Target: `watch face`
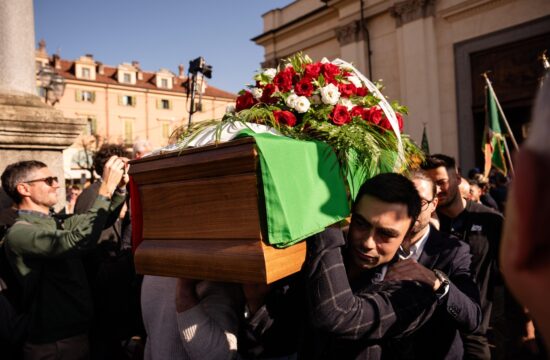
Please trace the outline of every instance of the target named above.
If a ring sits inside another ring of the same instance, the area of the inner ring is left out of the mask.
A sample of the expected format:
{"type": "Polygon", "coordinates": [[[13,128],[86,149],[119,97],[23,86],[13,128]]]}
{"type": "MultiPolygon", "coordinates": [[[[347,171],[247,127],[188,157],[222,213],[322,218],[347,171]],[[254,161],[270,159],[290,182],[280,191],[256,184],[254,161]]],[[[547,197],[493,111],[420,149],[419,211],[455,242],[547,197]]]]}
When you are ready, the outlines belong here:
{"type": "Polygon", "coordinates": [[[439,287],[443,287],[449,285],[449,280],[446,274],[439,270],[435,269],[434,272],[441,283],[441,286],[439,287]]]}

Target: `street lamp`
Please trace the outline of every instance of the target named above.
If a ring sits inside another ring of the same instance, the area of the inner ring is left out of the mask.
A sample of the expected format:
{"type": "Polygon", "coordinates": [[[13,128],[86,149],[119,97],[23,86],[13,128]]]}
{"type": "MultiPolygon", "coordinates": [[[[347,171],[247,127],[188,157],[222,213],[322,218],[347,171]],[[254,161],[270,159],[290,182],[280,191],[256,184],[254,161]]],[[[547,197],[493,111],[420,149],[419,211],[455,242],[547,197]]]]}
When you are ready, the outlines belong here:
{"type": "Polygon", "coordinates": [[[48,64],[39,71],[38,75],[40,82],[40,86],[44,89],[45,93],[44,95],[46,103],[50,103],[52,106],[56,104],[60,100],[64,93],[65,87],[66,86],[64,78],[60,75],[55,72],[48,64]]]}

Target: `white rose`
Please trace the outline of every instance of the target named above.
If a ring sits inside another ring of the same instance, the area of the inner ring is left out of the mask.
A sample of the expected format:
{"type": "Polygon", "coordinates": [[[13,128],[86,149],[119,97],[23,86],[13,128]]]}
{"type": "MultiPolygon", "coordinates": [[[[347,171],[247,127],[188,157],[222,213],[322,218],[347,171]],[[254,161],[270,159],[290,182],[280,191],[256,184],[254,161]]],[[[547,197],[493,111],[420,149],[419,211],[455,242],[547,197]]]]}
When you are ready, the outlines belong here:
{"type": "Polygon", "coordinates": [[[269,69],[265,69],[262,74],[268,78],[269,78],[270,82],[274,78],[277,72],[278,71],[274,68],[267,68],[269,69]]]}
{"type": "Polygon", "coordinates": [[[339,101],[340,104],[347,107],[348,111],[352,109],[354,106],[350,99],[346,98],[340,98],[339,101]]]}
{"type": "Polygon", "coordinates": [[[226,106],[226,108],[225,112],[228,113],[235,113],[236,109],[236,108],[235,104],[230,104],[226,106]]]}
{"type": "Polygon", "coordinates": [[[263,89],[256,87],[255,87],[251,89],[251,92],[254,98],[254,99],[258,100],[262,97],[263,91],[263,89]]]}
{"type": "Polygon", "coordinates": [[[285,102],[287,106],[291,108],[295,108],[296,101],[298,98],[298,96],[294,93],[292,93],[287,97],[285,102]]]}
{"type": "Polygon", "coordinates": [[[330,63],[330,61],[325,57],[323,57],[320,62],[323,64],[328,63],[330,63]]]}
{"type": "Polygon", "coordinates": [[[360,79],[356,75],[352,75],[347,78],[347,79],[357,87],[363,87],[363,85],[360,79]]]}
{"type": "Polygon", "coordinates": [[[321,97],[324,104],[332,105],[336,105],[340,97],[340,92],[339,92],[337,87],[333,84],[328,84],[328,85],[320,89],[321,97]]]}
{"type": "Polygon", "coordinates": [[[310,103],[306,96],[301,96],[297,98],[295,102],[295,108],[298,113],[304,113],[308,111],[310,107],[310,103]]]}

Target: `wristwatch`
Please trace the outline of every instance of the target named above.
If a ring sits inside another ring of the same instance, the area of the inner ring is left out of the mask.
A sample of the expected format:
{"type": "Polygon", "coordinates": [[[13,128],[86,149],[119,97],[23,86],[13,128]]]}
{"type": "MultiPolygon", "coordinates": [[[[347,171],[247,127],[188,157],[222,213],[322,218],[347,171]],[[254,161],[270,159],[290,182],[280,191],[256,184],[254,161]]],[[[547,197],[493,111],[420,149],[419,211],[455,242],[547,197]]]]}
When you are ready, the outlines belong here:
{"type": "Polygon", "coordinates": [[[434,269],[433,271],[435,275],[440,282],[440,286],[439,287],[435,292],[436,296],[441,300],[448,292],[449,290],[450,282],[448,276],[443,272],[437,269],[434,269]]]}

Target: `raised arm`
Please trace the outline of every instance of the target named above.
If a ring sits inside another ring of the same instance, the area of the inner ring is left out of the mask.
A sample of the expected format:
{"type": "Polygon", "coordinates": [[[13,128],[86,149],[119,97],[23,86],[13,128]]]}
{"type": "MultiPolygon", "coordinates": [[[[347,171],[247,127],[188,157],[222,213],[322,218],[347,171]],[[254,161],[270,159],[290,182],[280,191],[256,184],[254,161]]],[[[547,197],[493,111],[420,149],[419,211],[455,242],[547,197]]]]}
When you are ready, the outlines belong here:
{"type": "Polygon", "coordinates": [[[104,228],[110,214],[121,206],[125,198],[124,192],[116,188],[122,189],[128,180],[128,176],[125,172],[126,165],[123,159],[113,156],[107,162],[104,169],[104,180],[99,189],[99,193],[91,208],[84,214],[76,215],[67,219],[64,224],[64,229],[57,229],[34,225],[23,221],[16,222],[10,229],[6,237],[10,250],[21,255],[41,257],[50,257],[70,255],[74,251],[93,246],[99,238],[101,232],[104,228]]]}
{"type": "Polygon", "coordinates": [[[124,200],[123,196],[115,195],[111,200],[99,195],[91,209],[85,214],[77,215],[68,219],[65,224],[65,229],[61,230],[57,229],[49,229],[24,222],[16,222],[10,229],[6,237],[8,245],[11,251],[23,255],[34,257],[45,257],[66,256],[70,255],[73,251],[81,250],[94,245],[103,229],[113,203],[124,200]]]}

